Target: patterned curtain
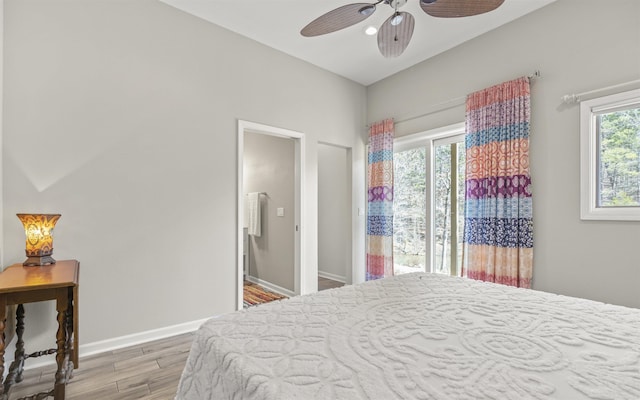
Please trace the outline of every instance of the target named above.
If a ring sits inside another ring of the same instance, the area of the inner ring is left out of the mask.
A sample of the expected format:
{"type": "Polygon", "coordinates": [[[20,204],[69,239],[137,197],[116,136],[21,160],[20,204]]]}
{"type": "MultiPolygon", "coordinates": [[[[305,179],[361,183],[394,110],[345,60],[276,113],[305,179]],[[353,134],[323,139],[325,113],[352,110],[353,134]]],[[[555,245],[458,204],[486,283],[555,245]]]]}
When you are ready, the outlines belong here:
{"type": "Polygon", "coordinates": [[[377,279],[393,275],[393,149],[394,123],[392,119],[388,119],[381,122],[375,123],[370,127],[369,136],[368,165],[368,202],[367,225],[367,255],[366,280],[377,279]]]}
{"type": "Polygon", "coordinates": [[[533,230],[531,180],[529,170],[530,87],[528,78],[523,77],[468,95],[466,105],[466,188],[463,263],[463,276],[474,279],[527,288],[531,287],[533,255],[533,230]]]}

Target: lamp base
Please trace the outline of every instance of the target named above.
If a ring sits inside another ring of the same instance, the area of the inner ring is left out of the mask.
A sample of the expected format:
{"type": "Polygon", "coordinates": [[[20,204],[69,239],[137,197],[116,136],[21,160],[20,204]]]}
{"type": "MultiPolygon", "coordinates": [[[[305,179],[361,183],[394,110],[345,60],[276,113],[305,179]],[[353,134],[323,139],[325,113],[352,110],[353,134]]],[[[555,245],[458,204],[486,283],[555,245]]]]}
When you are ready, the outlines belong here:
{"type": "Polygon", "coordinates": [[[56,262],[57,261],[50,256],[29,256],[25,261],[22,266],[41,266],[55,264],[56,262]]]}

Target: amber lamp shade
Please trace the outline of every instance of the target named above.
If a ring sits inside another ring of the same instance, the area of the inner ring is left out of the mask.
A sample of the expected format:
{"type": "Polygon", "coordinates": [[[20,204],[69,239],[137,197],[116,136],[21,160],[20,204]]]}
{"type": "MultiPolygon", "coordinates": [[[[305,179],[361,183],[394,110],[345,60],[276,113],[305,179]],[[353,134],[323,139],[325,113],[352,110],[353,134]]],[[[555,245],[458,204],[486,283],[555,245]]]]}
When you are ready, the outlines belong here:
{"type": "Polygon", "coordinates": [[[54,227],[61,215],[62,214],[16,214],[23,224],[25,230],[26,240],[26,252],[27,260],[22,264],[25,266],[40,266],[44,265],[55,264],[56,260],[51,257],[53,250],[53,237],[54,227]]]}

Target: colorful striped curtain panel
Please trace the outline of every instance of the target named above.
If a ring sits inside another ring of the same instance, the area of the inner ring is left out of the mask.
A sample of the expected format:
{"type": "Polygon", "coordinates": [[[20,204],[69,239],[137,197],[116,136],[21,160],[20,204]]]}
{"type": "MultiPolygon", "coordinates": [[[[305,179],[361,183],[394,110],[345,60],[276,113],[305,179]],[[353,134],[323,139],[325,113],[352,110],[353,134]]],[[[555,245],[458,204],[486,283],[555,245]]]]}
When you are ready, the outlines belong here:
{"type": "Polygon", "coordinates": [[[531,180],[529,170],[530,87],[528,78],[524,77],[468,95],[466,105],[466,183],[463,264],[463,275],[469,278],[527,288],[531,287],[533,254],[533,230],[531,180]]]}
{"type": "Polygon", "coordinates": [[[367,225],[367,239],[366,243],[367,255],[366,280],[373,280],[393,275],[393,149],[394,123],[391,118],[371,125],[369,133],[368,168],[368,202],[367,225]]]}

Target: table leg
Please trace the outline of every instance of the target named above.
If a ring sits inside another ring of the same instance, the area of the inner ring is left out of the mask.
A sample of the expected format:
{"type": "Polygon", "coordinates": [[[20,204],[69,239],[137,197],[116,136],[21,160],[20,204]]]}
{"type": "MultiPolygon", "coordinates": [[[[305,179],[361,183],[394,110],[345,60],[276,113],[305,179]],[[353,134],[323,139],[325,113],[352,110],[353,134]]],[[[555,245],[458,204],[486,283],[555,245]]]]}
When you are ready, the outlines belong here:
{"type": "Polygon", "coordinates": [[[21,382],[23,378],[22,377],[24,366],[25,357],[24,350],[24,341],[23,337],[24,333],[24,317],[25,313],[23,304],[18,304],[16,311],[16,346],[14,356],[14,360],[11,364],[4,382],[4,387],[6,392],[16,383],[21,382]]]}
{"type": "Polygon", "coordinates": [[[67,293],[67,299],[68,305],[65,318],[66,322],[66,330],[65,353],[67,356],[65,360],[67,371],[65,382],[71,379],[75,365],[73,364],[74,356],[74,348],[72,339],[74,335],[73,328],[73,317],[74,313],[73,308],[74,308],[73,299],[73,292],[71,288],[68,288],[67,293]]]}
{"type": "Polygon", "coordinates": [[[67,345],[68,341],[67,336],[67,328],[68,296],[68,292],[66,288],[57,290],[56,301],[58,328],[56,336],[57,350],[56,357],[57,367],[57,371],[55,375],[54,398],[56,400],[63,400],[65,397],[66,382],[67,376],[68,358],[67,345]]]}
{"type": "MultiPolygon", "coordinates": [[[[73,330],[73,316],[75,315],[73,309],[74,306],[73,301],[73,291],[71,287],[67,291],[67,300],[68,304],[67,311],[67,341],[66,345],[67,351],[72,362],[76,361],[74,356],[75,350],[72,340],[76,333],[73,330]]],[[[73,371],[76,367],[75,362],[72,368],[69,364],[69,370],[67,375],[70,379],[73,371]]]]}
{"type": "Polygon", "coordinates": [[[6,318],[6,309],[7,305],[6,298],[4,295],[0,297],[0,400],[6,400],[7,396],[4,391],[4,382],[1,380],[4,375],[4,365],[5,343],[5,334],[4,334],[6,318]]]}
{"type": "Polygon", "coordinates": [[[73,335],[73,345],[72,360],[74,365],[74,369],[77,369],[79,366],[79,334],[78,330],[79,314],[79,286],[77,285],[71,289],[71,294],[73,301],[73,311],[72,315],[73,321],[72,327],[73,335]]]}
{"type": "MultiPolygon", "coordinates": [[[[19,360],[24,359],[24,342],[23,338],[24,332],[24,304],[18,304],[16,312],[16,333],[17,339],[14,360],[18,361],[19,360]]],[[[18,368],[16,372],[16,376],[15,381],[19,383],[24,378],[22,377],[23,371],[23,362],[19,361],[18,368]]]]}

